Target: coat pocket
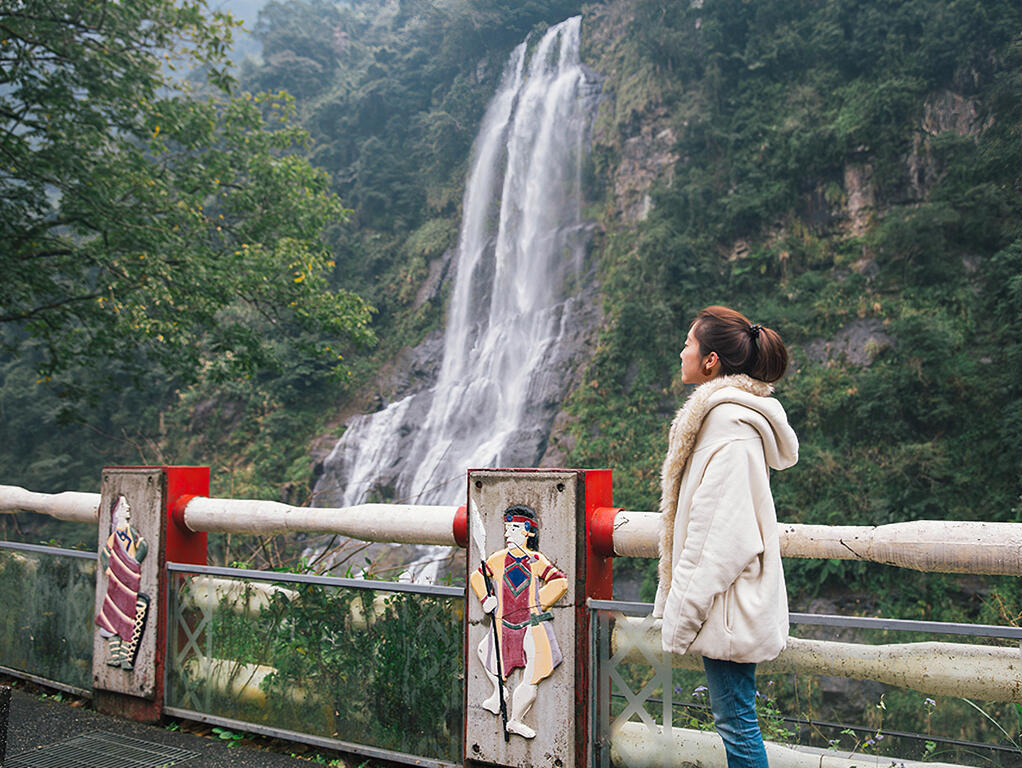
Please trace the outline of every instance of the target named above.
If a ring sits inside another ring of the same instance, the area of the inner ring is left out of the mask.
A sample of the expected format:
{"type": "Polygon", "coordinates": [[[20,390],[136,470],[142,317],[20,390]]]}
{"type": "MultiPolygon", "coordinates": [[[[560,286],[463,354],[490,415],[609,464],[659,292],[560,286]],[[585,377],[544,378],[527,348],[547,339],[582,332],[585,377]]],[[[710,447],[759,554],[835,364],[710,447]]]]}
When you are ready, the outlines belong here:
{"type": "Polygon", "coordinates": [[[735,599],[734,592],[734,584],[725,591],[723,598],[724,628],[729,633],[733,632],[733,627],[734,615],[733,617],[735,599]]]}

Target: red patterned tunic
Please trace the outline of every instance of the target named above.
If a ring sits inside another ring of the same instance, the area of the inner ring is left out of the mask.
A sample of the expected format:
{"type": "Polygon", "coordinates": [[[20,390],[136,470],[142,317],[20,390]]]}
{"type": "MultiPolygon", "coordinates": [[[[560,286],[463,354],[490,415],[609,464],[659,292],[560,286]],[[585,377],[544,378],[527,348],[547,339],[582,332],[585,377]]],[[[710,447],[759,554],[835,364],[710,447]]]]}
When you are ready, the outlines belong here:
{"type": "MultiPolygon", "coordinates": [[[[553,632],[552,621],[554,615],[547,609],[567,591],[567,578],[542,553],[516,548],[497,551],[486,560],[487,570],[496,589],[498,604],[494,615],[500,626],[501,672],[505,679],[516,668],[527,666],[528,660],[525,650],[525,636],[530,635],[534,643],[535,655],[530,682],[534,684],[547,677],[563,659],[553,632]]],[[[481,566],[471,575],[470,584],[481,602],[487,595],[481,566]]],[[[496,674],[496,668],[492,634],[488,634],[488,651],[485,665],[490,674],[496,674]]]]}

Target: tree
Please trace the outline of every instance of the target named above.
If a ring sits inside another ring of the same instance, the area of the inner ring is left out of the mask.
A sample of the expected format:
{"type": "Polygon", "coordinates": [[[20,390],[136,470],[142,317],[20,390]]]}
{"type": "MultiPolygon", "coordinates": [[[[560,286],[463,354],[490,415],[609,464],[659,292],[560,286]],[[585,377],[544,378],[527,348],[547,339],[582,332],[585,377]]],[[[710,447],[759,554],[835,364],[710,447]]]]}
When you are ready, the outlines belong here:
{"type": "Polygon", "coordinates": [[[5,350],[31,345],[44,377],[62,377],[65,391],[79,396],[114,376],[194,382],[203,376],[222,379],[282,367],[299,358],[335,369],[345,345],[369,340],[370,307],[352,293],[327,290],[327,275],[334,265],[319,237],[325,225],[347,215],[322,174],[295,153],[307,142],[305,133],[288,124],[294,110],[289,96],[234,94],[225,56],[235,23],[229,15],[208,12],[204,0],[139,0],[95,3],[88,0],[11,0],[0,6],[0,324],[5,350]],[[174,73],[195,66],[207,76],[202,95],[174,73]]]}

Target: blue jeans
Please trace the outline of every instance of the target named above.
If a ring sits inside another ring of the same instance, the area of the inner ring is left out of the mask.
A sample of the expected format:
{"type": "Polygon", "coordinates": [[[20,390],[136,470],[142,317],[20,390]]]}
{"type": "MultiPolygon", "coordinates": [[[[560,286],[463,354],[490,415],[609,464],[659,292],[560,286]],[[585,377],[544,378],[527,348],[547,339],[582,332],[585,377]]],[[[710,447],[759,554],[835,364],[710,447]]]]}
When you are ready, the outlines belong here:
{"type": "Polygon", "coordinates": [[[755,677],[756,664],[717,660],[704,657],[703,661],[707,678],[711,708],[717,732],[723,740],[726,752],[728,768],[769,768],[755,705],[756,690],[755,677]]]}

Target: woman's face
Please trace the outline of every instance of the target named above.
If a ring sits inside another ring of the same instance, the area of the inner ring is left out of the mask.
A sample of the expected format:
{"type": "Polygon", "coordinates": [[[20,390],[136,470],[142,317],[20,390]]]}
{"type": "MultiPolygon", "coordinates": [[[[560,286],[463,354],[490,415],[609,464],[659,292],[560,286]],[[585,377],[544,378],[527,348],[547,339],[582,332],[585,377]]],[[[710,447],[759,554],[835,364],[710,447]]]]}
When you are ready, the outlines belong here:
{"type": "Polygon", "coordinates": [[[695,323],[689,330],[684,347],[680,355],[682,364],[682,382],[686,384],[701,384],[715,377],[720,368],[716,353],[712,352],[705,356],[701,356],[699,343],[695,335],[695,323]]]}

